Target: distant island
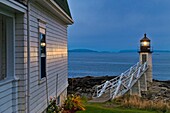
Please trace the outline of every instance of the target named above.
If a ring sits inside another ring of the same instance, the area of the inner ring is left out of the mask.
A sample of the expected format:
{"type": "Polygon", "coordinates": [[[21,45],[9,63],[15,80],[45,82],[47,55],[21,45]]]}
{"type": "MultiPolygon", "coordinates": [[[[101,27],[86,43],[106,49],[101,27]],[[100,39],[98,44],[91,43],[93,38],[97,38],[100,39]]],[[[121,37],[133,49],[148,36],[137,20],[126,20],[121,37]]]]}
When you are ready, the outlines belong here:
{"type": "Polygon", "coordinates": [[[121,50],[117,53],[126,53],[135,52],[135,53],[139,51],[137,50],[121,50]]]}
{"type": "Polygon", "coordinates": [[[170,50],[154,50],[154,52],[170,52],[170,50]]]}
{"type": "Polygon", "coordinates": [[[87,49],[71,49],[73,50],[68,50],[68,52],[98,52],[98,51],[87,49]]]}
{"type": "MultiPolygon", "coordinates": [[[[134,52],[138,52],[138,50],[126,50],[112,51],[99,51],[88,49],[71,49],[73,50],[68,50],[68,52],[89,52],[102,53],[127,53],[134,52]]],[[[154,50],[154,52],[170,52],[170,50],[154,50]]]]}

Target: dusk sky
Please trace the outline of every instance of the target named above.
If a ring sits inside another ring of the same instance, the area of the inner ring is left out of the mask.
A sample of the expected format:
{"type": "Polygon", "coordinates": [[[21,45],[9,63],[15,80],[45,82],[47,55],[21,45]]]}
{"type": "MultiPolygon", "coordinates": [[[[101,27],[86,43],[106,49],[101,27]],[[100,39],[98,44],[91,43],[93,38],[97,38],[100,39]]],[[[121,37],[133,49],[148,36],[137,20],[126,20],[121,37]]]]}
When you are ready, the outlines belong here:
{"type": "Polygon", "coordinates": [[[73,26],[69,26],[68,33],[68,45],[69,49],[78,49],[83,48],[97,50],[105,51],[126,50],[136,50],[139,46],[139,41],[143,36],[144,32],[151,39],[153,48],[157,50],[170,50],[170,0],[68,0],[69,2],[70,8],[74,22],[73,26]]]}

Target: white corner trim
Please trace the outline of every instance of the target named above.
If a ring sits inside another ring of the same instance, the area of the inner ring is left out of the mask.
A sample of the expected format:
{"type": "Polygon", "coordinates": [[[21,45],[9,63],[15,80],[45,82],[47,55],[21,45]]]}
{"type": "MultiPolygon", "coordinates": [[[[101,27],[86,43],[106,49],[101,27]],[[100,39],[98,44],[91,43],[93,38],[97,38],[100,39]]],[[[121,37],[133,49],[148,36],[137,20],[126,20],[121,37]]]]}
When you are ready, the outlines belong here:
{"type": "Polygon", "coordinates": [[[15,9],[16,10],[21,11],[19,12],[25,13],[27,11],[27,7],[13,0],[0,0],[0,4],[1,3],[15,9]]]}

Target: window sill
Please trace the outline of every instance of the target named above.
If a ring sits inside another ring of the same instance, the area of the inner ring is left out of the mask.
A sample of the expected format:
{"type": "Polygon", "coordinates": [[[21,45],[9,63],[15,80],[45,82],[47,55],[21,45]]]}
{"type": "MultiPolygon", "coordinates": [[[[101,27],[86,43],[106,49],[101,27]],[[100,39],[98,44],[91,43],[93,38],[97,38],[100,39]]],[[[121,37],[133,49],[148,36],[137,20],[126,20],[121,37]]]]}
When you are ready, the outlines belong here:
{"type": "Polygon", "coordinates": [[[42,77],[44,78],[40,78],[38,82],[38,85],[43,84],[45,81],[46,83],[46,77],[42,77]]]}
{"type": "Polygon", "coordinates": [[[20,79],[16,78],[6,78],[2,80],[0,80],[0,87],[14,81],[18,81],[20,79]]]}

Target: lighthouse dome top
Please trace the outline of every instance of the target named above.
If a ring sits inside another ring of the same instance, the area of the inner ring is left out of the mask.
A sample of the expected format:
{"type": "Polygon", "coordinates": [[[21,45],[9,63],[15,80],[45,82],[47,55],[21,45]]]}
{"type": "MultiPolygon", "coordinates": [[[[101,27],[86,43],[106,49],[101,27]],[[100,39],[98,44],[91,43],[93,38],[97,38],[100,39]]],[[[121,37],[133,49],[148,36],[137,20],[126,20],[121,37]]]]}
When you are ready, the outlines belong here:
{"type": "Polygon", "coordinates": [[[146,41],[150,42],[150,40],[147,36],[146,38],[146,33],[145,33],[143,38],[140,40],[141,42],[146,41]]]}

